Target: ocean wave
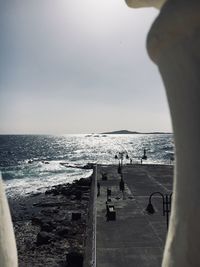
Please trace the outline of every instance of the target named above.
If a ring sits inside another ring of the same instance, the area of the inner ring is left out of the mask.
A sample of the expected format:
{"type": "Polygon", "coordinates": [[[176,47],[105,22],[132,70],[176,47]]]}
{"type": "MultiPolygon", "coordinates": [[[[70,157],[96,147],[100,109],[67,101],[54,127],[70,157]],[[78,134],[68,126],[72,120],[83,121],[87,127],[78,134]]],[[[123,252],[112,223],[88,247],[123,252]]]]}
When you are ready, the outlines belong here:
{"type": "MultiPolygon", "coordinates": [[[[129,154],[129,156],[135,162],[139,163],[145,148],[148,159],[144,162],[148,164],[154,163],[159,164],[169,164],[170,156],[174,153],[173,139],[173,135],[147,135],[143,134],[141,135],[109,135],[105,138],[100,136],[96,138],[92,136],[88,138],[82,135],[48,136],[22,136],[0,136],[0,169],[7,188],[7,192],[11,192],[22,193],[36,190],[52,184],[60,183],[80,178],[86,174],[85,170],[71,168],[67,168],[59,163],[63,162],[70,165],[85,165],[89,162],[97,162],[100,164],[118,164],[118,160],[114,159],[116,154],[123,151],[129,154]]],[[[124,159],[124,163],[129,163],[130,159],[124,159]]]]}

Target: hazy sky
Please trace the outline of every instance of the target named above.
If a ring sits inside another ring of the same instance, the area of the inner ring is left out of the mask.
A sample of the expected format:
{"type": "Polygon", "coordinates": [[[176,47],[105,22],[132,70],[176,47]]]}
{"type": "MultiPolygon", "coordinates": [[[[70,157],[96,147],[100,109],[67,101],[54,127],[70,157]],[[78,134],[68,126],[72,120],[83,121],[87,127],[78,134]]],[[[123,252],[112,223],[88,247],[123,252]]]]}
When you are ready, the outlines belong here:
{"type": "Polygon", "coordinates": [[[171,131],[171,125],[168,107],[163,85],[156,66],[149,59],[146,50],[146,35],[151,24],[158,13],[155,9],[129,9],[123,0],[2,0],[0,4],[1,39],[0,46],[0,133],[85,133],[124,129],[140,131],[171,131]]]}

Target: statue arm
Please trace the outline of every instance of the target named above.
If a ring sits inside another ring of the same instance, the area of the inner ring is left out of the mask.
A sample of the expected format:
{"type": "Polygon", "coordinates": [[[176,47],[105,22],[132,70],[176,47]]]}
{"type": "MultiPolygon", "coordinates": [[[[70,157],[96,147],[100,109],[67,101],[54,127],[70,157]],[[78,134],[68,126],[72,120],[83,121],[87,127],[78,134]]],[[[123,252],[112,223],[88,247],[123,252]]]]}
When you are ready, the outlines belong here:
{"type": "Polygon", "coordinates": [[[158,9],[160,9],[166,0],[125,0],[126,4],[130,7],[134,8],[147,7],[154,7],[158,9]]]}

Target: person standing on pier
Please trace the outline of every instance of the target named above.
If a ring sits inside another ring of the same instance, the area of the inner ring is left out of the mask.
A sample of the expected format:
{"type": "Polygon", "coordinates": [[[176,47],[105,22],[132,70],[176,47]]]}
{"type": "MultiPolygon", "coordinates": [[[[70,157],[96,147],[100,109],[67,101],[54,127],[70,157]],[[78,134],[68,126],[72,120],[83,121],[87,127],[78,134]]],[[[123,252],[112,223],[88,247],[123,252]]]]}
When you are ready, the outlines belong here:
{"type": "Polygon", "coordinates": [[[97,196],[100,196],[100,183],[98,181],[97,186],[97,187],[98,193],[97,191],[97,196]]]}
{"type": "Polygon", "coordinates": [[[124,199],[124,192],[125,186],[124,181],[122,175],[121,177],[121,181],[120,179],[119,186],[121,192],[122,190],[123,197],[124,199]]]}

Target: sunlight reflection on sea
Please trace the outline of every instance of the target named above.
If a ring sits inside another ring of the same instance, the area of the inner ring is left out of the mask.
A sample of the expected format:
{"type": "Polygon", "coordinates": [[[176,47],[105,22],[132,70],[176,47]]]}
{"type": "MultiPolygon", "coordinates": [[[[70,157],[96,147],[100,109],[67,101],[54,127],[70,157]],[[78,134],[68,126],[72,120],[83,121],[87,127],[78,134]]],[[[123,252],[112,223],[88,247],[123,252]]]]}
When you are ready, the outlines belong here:
{"type": "MultiPolygon", "coordinates": [[[[174,147],[172,134],[143,134],[121,135],[104,135],[100,134],[86,135],[62,135],[58,136],[36,135],[8,135],[0,136],[0,168],[6,185],[7,193],[11,195],[14,194],[24,194],[32,192],[44,191],[46,187],[61,183],[71,182],[75,179],[89,176],[92,170],[86,170],[75,168],[67,168],[60,163],[78,166],[96,162],[100,164],[118,164],[118,160],[115,159],[115,155],[119,152],[126,151],[134,163],[139,163],[143,154],[143,150],[146,149],[148,158],[145,163],[150,164],[154,163],[159,164],[170,164],[170,158],[173,154],[174,147]]],[[[124,163],[130,163],[130,159],[124,159],[124,163]]]]}

